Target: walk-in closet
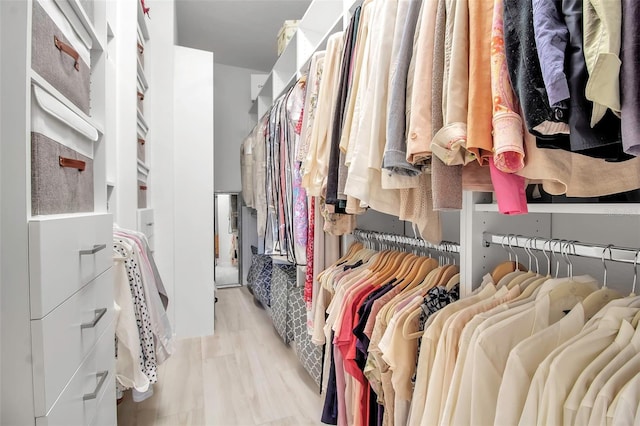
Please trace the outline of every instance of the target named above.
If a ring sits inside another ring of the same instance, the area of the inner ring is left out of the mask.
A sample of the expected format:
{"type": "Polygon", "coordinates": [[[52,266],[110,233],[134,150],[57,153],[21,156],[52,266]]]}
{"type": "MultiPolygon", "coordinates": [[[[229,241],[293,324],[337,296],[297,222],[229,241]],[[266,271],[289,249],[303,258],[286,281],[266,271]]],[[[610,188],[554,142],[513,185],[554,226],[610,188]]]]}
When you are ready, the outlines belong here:
{"type": "Polygon", "coordinates": [[[71,426],[297,426],[640,425],[640,91],[640,3],[633,0],[1,0],[0,13],[0,425],[71,426]]]}

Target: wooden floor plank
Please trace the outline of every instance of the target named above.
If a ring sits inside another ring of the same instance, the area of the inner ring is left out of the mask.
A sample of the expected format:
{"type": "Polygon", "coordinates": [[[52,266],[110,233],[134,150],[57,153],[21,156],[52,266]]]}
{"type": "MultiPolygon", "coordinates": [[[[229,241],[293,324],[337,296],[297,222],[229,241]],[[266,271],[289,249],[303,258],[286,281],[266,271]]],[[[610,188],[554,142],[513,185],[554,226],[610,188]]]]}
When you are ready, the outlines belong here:
{"type": "Polygon", "coordinates": [[[266,311],[254,302],[253,298],[245,288],[231,288],[217,291],[218,302],[215,311],[215,335],[206,337],[180,340],[176,342],[176,351],[168,361],[158,368],[158,382],[154,387],[154,395],[146,401],[134,403],[128,391],[123,401],[118,407],[118,426],[179,426],[183,425],[258,426],[294,426],[318,424],[322,406],[322,399],[315,384],[300,365],[292,348],[284,344],[275,330],[266,311]]]}

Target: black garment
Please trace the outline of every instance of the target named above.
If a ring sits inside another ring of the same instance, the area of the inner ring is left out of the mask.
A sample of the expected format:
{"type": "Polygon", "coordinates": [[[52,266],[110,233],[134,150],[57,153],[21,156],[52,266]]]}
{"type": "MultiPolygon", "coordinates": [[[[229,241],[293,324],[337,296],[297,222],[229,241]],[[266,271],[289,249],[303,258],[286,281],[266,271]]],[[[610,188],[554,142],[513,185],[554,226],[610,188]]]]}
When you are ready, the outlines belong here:
{"type": "Polygon", "coordinates": [[[529,132],[539,137],[539,141],[558,148],[569,149],[569,141],[567,135],[543,135],[533,129],[546,122],[553,123],[566,122],[566,115],[555,110],[550,107],[537,52],[534,34],[532,0],[504,0],[504,38],[507,63],[511,83],[521,105],[523,117],[529,132]]]}
{"type": "MultiPolygon", "coordinates": [[[[419,331],[423,331],[427,321],[431,315],[449,304],[459,300],[460,296],[460,288],[459,284],[455,284],[449,292],[444,286],[432,287],[424,298],[424,302],[421,306],[422,311],[421,311],[419,320],[418,329],[419,331]]],[[[421,337],[419,337],[417,346],[416,369],[411,379],[412,385],[415,385],[417,374],[417,364],[420,353],[421,341],[421,337]]]]}
{"type": "Polygon", "coordinates": [[[637,26],[640,21],[640,5],[637,0],[622,0],[622,36],[621,59],[622,63],[620,79],[621,99],[622,139],[627,153],[634,155],[640,155],[640,143],[637,138],[640,133],[640,75],[638,71],[640,67],[640,33],[637,26]]]}
{"type": "MultiPolygon", "coordinates": [[[[327,389],[321,419],[322,424],[337,425],[338,421],[338,410],[337,391],[336,372],[333,351],[334,351],[333,344],[329,344],[330,348],[330,368],[327,389]]],[[[331,333],[331,342],[333,342],[334,336],[334,332],[331,333]]]]}
{"type": "Polygon", "coordinates": [[[380,406],[377,401],[377,395],[369,385],[369,419],[368,426],[378,426],[378,414],[380,406]]]}
{"type": "Polygon", "coordinates": [[[622,152],[621,125],[620,120],[609,110],[598,124],[592,129],[590,125],[591,114],[593,107],[593,103],[585,98],[585,93],[588,75],[583,49],[583,0],[562,0],[562,11],[569,33],[569,41],[565,58],[565,66],[569,83],[570,97],[569,119],[570,131],[570,147],[571,151],[598,158],[603,158],[609,161],[622,161],[632,158],[622,152]]]}
{"type": "Polygon", "coordinates": [[[356,344],[355,361],[359,368],[364,372],[364,368],[368,357],[368,348],[370,343],[370,339],[364,332],[365,327],[371,313],[374,302],[393,288],[393,284],[396,280],[395,278],[387,284],[371,292],[364,300],[358,309],[358,318],[360,319],[352,331],[356,338],[356,344]]]}
{"type": "Polygon", "coordinates": [[[340,160],[340,151],[339,146],[342,133],[345,109],[348,98],[349,88],[349,74],[351,67],[351,61],[355,43],[361,8],[358,6],[352,18],[345,37],[345,46],[342,59],[340,76],[339,89],[334,110],[333,124],[331,135],[331,142],[327,182],[326,203],[336,206],[335,213],[345,213],[346,201],[338,200],[338,184],[339,168],[346,167],[340,160]]]}

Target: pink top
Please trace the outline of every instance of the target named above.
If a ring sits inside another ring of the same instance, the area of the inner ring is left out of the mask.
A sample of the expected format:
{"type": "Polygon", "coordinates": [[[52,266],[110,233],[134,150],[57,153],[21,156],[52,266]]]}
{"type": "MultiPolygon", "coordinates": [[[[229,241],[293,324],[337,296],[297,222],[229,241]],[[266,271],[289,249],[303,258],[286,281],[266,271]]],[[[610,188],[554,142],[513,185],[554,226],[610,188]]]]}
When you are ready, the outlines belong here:
{"type": "Polygon", "coordinates": [[[528,209],[525,190],[525,180],[523,177],[498,170],[494,163],[493,158],[489,158],[489,164],[491,177],[498,204],[499,212],[507,215],[524,214],[528,213],[528,209]]]}

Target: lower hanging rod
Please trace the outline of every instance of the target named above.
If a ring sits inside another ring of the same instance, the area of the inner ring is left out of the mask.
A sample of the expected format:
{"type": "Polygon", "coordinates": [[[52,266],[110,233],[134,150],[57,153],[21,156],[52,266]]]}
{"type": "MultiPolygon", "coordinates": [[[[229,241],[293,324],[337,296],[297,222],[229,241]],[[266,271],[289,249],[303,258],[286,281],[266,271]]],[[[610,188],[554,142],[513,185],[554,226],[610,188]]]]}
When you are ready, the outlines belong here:
{"type": "Polygon", "coordinates": [[[414,247],[437,251],[444,253],[460,253],[460,247],[459,243],[443,241],[442,243],[437,245],[430,243],[423,239],[375,231],[355,229],[352,234],[356,240],[363,241],[369,241],[381,243],[388,243],[397,245],[414,247]]]}
{"type": "Polygon", "coordinates": [[[571,240],[550,239],[539,237],[530,237],[512,234],[497,234],[486,232],[482,234],[485,247],[492,245],[500,245],[505,248],[519,248],[543,251],[549,253],[597,259],[601,260],[634,264],[640,260],[640,248],[632,248],[610,245],[594,244],[571,240]]]}

